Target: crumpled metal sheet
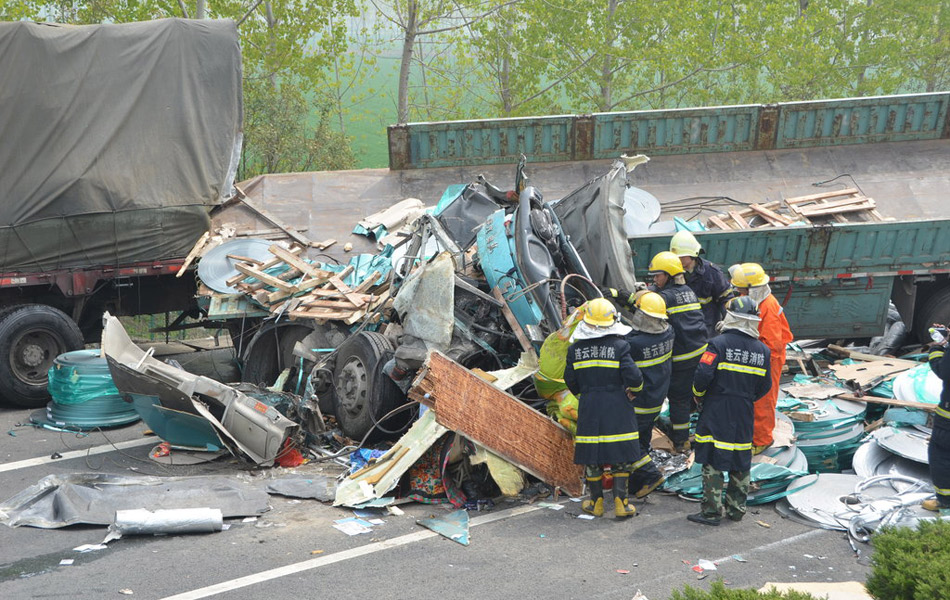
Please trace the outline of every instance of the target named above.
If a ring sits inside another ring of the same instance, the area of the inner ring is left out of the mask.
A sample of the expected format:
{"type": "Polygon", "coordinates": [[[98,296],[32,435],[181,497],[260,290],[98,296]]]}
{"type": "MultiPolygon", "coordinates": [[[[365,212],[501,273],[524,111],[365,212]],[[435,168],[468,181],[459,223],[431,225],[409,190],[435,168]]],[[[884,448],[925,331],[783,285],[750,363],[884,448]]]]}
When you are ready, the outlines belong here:
{"type": "Polygon", "coordinates": [[[867,478],[854,474],[821,473],[808,475],[795,480],[789,485],[788,504],[797,515],[807,520],[809,524],[824,528],[848,531],[854,540],[867,542],[871,532],[884,525],[913,526],[922,519],[932,518],[919,506],[922,501],[933,494],[933,488],[927,482],[903,476],[886,475],[867,478]],[[896,492],[894,482],[897,478],[909,486],[902,492],[896,492]]]}
{"type": "Polygon", "coordinates": [[[886,427],[875,432],[875,439],[878,444],[893,454],[924,464],[929,464],[928,451],[929,437],[915,429],[909,428],[886,427]]]}
{"type": "Polygon", "coordinates": [[[117,510],[145,509],[150,510],[203,507],[220,509],[224,517],[233,517],[259,515],[269,511],[269,496],[258,486],[221,476],[168,478],[145,476],[132,477],[97,473],[78,473],[63,475],[50,475],[0,504],[0,522],[12,527],[23,526],[52,529],[78,524],[108,525],[112,523],[117,510]]]}
{"type": "Polygon", "coordinates": [[[334,500],[336,489],[336,481],[328,477],[316,475],[306,476],[304,474],[284,477],[270,481],[265,488],[267,493],[295,498],[314,499],[323,502],[330,502],[334,500]]]}
{"type": "Polygon", "coordinates": [[[424,340],[429,347],[444,351],[449,348],[455,323],[454,313],[450,308],[454,306],[454,295],[455,265],[449,252],[443,252],[427,264],[412,273],[406,278],[394,300],[393,307],[400,315],[405,333],[424,340]]]}

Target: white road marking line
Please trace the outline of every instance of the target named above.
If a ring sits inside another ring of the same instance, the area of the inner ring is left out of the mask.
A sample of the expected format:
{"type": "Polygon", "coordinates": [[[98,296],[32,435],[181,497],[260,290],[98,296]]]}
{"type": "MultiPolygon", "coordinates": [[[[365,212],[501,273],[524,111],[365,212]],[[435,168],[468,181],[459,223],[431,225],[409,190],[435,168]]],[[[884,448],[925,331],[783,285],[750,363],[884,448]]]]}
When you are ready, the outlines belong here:
{"type": "MultiPolygon", "coordinates": [[[[813,529],[800,534],[736,553],[744,557],[751,556],[753,553],[770,550],[804,540],[831,531],[826,529],[813,529]]],[[[628,590],[632,590],[644,587],[646,583],[654,584],[655,583],[675,579],[679,580],[684,576],[681,570],[673,569],[668,574],[650,579],[649,582],[637,582],[604,592],[590,597],[591,598],[597,598],[616,597],[618,591],[622,589],[626,594],[628,590]]],[[[712,560],[717,565],[735,560],[730,556],[712,560]]]]}
{"type": "Polygon", "coordinates": [[[101,454],[117,450],[151,444],[156,444],[160,443],[160,439],[154,437],[139,439],[93,447],[88,449],[71,451],[62,453],[60,458],[52,458],[48,456],[29,459],[4,464],[0,464],[0,472],[11,471],[81,457],[101,454]]]}
{"type": "MultiPolygon", "coordinates": [[[[824,529],[814,529],[797,535],[790,538],[786,538],[748,550],[749,553],[755,552],[766,551],[779,547],[791,544],[817,535],[823,532],[832,530],[824,529]]],[[[730,556],[712,560],[715,564],[719,564],[732,561],[734,554],[730,556]]],[[[742,556],[745,552],[739,554],[742,556]]]]}
{"type": "MultiPolygon", "coordinates": [[[[282,577],[393,548],[438,536],[439,534],[429,530],[425,530],[339,552],[332,554],[276,568],[213,585],[167,597],[162,600],[196,600],[282,577]]],[[[483,525],[543,509],[537,505],[528,505],[471,519],[470,528],[483,525]]]]}

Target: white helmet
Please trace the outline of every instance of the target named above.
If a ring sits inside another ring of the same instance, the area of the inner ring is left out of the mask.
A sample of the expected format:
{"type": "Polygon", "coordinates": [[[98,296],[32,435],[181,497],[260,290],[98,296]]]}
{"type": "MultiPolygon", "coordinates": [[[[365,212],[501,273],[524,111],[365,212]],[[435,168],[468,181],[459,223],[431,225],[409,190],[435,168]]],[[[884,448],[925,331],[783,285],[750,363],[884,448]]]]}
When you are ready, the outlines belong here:
{"type": "Polygon", "coordinates": [[[687,231],[678,231],[672,238],[670,245],[670,251],[680,257],[686,256],[693,257],[698,257],[702,250],[701,245],[691,232],[687,231]]]}

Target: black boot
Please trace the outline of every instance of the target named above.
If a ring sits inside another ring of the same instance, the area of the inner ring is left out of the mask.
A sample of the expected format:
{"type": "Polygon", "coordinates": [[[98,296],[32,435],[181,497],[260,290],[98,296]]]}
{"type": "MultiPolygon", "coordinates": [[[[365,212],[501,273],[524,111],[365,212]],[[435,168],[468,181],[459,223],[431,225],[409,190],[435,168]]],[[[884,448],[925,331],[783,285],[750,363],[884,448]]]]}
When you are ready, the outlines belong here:
{"type": "Polygon", "coordinates": [[[624,519],[635,515],[636,511],[635,507],[628,504],[628,485],[629,473],[615,473],[613,477],[614,483],[615,517],[618,519],[624,519]]]}

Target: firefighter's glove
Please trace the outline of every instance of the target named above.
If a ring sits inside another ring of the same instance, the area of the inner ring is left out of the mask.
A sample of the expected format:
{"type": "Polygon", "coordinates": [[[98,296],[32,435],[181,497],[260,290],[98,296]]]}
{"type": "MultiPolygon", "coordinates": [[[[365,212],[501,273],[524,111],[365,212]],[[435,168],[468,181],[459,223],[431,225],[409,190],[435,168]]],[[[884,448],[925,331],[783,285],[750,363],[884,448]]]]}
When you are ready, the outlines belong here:
{"type": "Polygon", "coordinates": [[[634,295],[627,290],[620,288],[615,288],[604,287],[599,288],[604,297],[626,304],[632,304],[634,300],[634,295]]]}

